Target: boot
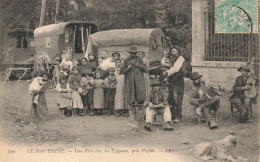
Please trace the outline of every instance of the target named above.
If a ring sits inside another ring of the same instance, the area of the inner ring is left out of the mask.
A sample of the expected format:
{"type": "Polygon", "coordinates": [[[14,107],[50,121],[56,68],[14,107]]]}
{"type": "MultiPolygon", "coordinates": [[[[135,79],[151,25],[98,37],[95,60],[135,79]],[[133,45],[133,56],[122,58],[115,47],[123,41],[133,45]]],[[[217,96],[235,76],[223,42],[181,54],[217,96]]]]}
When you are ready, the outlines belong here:
{"type": "Polygon", "coordinates": [[[164,130],[173,130],[173,127],[171,126],[169,121],[167,122],[166,122],[164,126],[164,130]]]}
{"type": "Polygon", "coordinates": [[[151,131],[151,123],[146,123],[144,127],[145,130],[150,131],[151,131]]]}
{"type": "Polygon", "coordinates": [[[82,112],[78,115],[82,116],[87,115],[87,111],[86,108],[83,108],[82,112]]]}
{"type": "Polygon", "coordinates": [[[210,129],[214,129],[218,127],[218,125],[215,120],[211,120],[208,122],[208,126],[210,129]]]}

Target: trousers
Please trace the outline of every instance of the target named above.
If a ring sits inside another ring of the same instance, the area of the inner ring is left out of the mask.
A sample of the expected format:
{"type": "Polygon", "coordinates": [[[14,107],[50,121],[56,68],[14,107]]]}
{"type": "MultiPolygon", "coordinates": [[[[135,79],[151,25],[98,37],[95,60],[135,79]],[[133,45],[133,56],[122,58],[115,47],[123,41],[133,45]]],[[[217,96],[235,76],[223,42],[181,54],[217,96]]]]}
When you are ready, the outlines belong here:
{"type": "Polygon", "coordinates": [[[236,97],[232,99],[231,102],[236,108],[238,110],[240,117],[240,118],[247,117],[248,117],[250,108],[252,106],[252,102],[250,98],[245,97],[244,99],[237,97],[236,97]]]}
{"type": "Polygon", "coordinates": [[[163,114],[163,121],[164,123],[172,121],[171,120],[171,115],[170,108],[169,106],[158,108],[150,108],[149,106],[147,107],[146,108],[146,123],[152,123],[152,119],[154,116],[155,115],[159,114],[163,114]]]}
{"type": "Polygon", "coordinates": [[[169,90],[168,101],[171,107],[171,109],[172,119],[177,118],[181,118],[182,116],[182,104],[184,92],[184,79],[182,78],[178,79],[180,80],[174,81],[174,84],[170,79],[170,83],[168,88],[169,90]]]}

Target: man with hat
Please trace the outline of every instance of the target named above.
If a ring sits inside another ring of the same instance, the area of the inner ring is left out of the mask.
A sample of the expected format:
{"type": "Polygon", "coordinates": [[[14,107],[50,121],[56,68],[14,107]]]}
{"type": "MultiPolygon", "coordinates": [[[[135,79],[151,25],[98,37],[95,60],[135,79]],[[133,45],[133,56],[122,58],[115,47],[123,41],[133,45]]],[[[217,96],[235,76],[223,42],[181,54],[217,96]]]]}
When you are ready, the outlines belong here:
{"type": "Polygon", "coordinates": [[[250,89],[251,87],[251,85],[247,85],[247,80],[249,77],[248,72],[249,74],[250,70],[249,68],[245,66],[240,66],[237,71],[238,71],[242,74],[236,78],[233,88],[233,94],[230,98],[231,103],[233,104],[236,109],[237,107],[237,109],[239,113],[239,117],[238,122],[246,122],[248,119],[249,110],[251,103],[251,99],[247,97],[244,95],[244,91],[250,89]]]}
{"type": "Polygon", "coordinates": [[[121,73],[125,74],[125,97],[127,106],[128,106],[130,118],[133,123],[137,126],[135,105],[139,104],[143,104],[146,99],[146,89],[144,77],[144,73],[147,73],[148,69],[147,67],[140,57],[137,57],[137,47],[133,46],[131,46],[129,51],[130,55],[125,61],[122,66],[121,69],[121,73]]]}
{"type": "Polygon", "coordinates": [[[174,121],[174,123],[178,123],[181,122],[182,114],[182,104],[184,92],[184,76],[186,72],[186,63],[185,59],[181,54],[181,52],[179,48],[175,46],[175,47],[170,48],[170,51],[172,59],[172,65],[169,70],[167,70],[163,72],[163,76],[165,76],[169,78],[169,83],[168,87],[169,91],[168,101],[171,107],[172,118],[174,121]]]}
{"type": "Polygon", "coordinates": [[[169,105],[167,99],[168,99],[168,95],[166,93],[161,90],[161,85],[159,79],[151,79],[150,82],[150,86],[152,87],[152,91],[149,94],[145,103],[146,109],[146,123],[144,127],[146,130],[151,131],[151,127],[152,121],[153,116],[157,114],[163,114],[164,128],[166,130],[173,130],[173,128],[170,124],[171,118],[171,114],[169,105]]]}
{"type": "MultiPolygon", "coordinates": [[[[218,126],[218,124],[216,122],[216,116],[212,117],[211,113],[210,115],[211,110],[212,110],[216,113],[219,107],[220,101],[220,100],[219,96],[210,96],[207,91],[205,84],[201,79],[201,77],[203,76],[196,72],[192,73],[192,74],[190,78],[193,82],[193,84],[196,88],[196,90],[192,93],[190,101],[190,104],[194,106],[195,111],[196,115],[200,117],[202,115],[205,118],[207,126],[211,129],[219,127],[218,126]]],[[[198,122],[200,123],[200,118],[199,118],[198,122]]]]}

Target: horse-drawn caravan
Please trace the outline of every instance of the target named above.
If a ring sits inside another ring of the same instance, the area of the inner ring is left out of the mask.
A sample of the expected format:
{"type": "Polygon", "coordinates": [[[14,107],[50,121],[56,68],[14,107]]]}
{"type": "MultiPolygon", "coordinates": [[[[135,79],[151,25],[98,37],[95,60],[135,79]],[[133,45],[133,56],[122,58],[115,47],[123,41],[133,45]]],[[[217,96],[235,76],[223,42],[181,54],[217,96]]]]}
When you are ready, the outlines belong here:
{"type": "Polygon", "coordinates": [[[34,32],[35,44],[36,53],[35,58],[35,68],[44,69],[50,71],[54,67],[60,63],[62,58],[62,55],[69,52],[71,58],[78,59],[84,57],[85,53],[86,46],[88,42],[88,36],[98,31],[98,27],[95,24],[86,22],[78,21],[80,22],[63,22],[56,24],[47,25],[42,27],[36,28],[34,32]]]}
{"type": "Polygon", "coordinates": [[[28,29],[24,28],[16,28],[5,32],[4,39],[4,45],[3,57],[4,57],[2,66],[6,67],[6,74],[7,76],[5,80],[9,79],[10,75],[15,71],[23,72],[18,81],[30,70],[34,63],[34,56],[35,52],[33,42],[34,44],[33,35],[33,30],[28,29]]]}
{"type": "Polygon", "coordinates": [[[45,70],[49,72],[53,72],[56,76],[59,70],[57,65],[61,62],[63,53],[69,54],[71,58],[78,59],[84,57],[87,44],[88,44],[88,36],[98,31],[98,27],[95,24],[82,21],[77,21],[75,22],[63,22],[56,24],[52,24],[44,26],[37,28],[33,31],[28,29],[24,30],[16,30],[8,35],[5,47],[4,64],[16,65],[20,65],[22,67],[12,66],[11,68],[7,68],[6,71],[7,76],[5,80],[6,82],[14,71],[24,70],[23,75],[18,79],[20,80],[25,74],[29,70],[34,66],[34,69],[38,69],[45,70]]]}
{"type": "Polygon", "coordinates": [[[98,32],[89,36],[88,44],[88,48],[86,52],[86,57],[89,52],[93,52],[96,59],[102,58],[101,52],[107,50],[110,58],[113,52],[119,52],[123,60],[129,56],[128,52],[131,45],[136,46],[139,51],[144,51],[146,60],[148,60],[150,73],[154,73],[160,64],[160,61],[163,55],[164,45],[164,35],[161,30],[157,28],[151,29],[118,29],[98,32]]]}

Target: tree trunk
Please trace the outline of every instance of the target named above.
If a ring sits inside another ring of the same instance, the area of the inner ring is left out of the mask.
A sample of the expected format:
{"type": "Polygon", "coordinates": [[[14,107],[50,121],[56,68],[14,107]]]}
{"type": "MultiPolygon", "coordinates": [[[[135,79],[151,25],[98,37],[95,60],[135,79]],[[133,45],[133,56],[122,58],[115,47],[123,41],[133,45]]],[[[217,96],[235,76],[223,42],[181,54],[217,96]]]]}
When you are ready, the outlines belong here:
{"type": "Polygon", "coordinates": [[[46,8],[46,0],[42,0],[41,12],[40,19],[39,27],[43,26],[44,24],[45,8],[46,8]]]}
{"type": "Polygon", "coordinates": [[[56,5],[56,13],[55,20],[55,24],[57,24],[59,20],[59,12],[60,0],[57,0],[56,5]]]}

